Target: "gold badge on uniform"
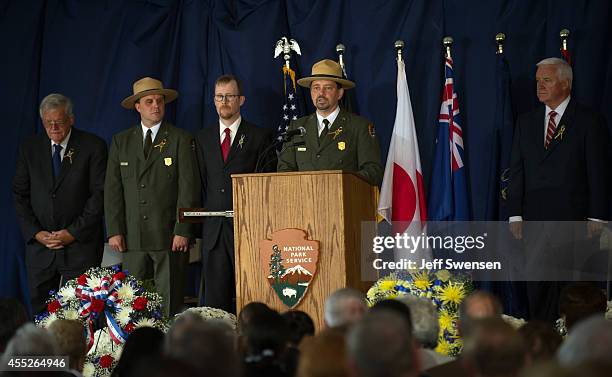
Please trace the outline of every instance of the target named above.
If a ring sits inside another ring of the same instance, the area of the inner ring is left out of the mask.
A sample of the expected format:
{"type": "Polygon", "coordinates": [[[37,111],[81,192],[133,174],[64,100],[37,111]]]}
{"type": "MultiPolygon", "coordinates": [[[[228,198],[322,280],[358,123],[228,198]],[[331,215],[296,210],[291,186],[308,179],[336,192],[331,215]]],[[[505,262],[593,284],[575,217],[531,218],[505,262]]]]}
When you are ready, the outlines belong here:
{"type": "Polygon", "coordinates": [[[167,166],[171,166],[172,164],[172,158],[168,157],[166,158],[164,158],[164,164],[167,166]]]}
{"type": "Polygon", "coordinates": [[[337,147],[338,145],[338,150],[342,151],[345,150],[346,146],[345,142],[341,141],[342,142],[338,142],[337,147]]]}

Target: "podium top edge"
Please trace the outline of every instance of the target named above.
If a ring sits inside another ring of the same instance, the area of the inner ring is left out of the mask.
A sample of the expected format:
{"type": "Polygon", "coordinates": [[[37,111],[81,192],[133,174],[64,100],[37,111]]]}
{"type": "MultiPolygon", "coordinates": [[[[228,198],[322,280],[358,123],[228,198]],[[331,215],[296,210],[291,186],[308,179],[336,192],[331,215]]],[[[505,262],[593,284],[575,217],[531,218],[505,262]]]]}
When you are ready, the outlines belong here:
{"type": "Polygon", "coordinates": [[[357,174],[340,170],[322,170],[320,171],[300,171],[284,172],[262,173],[257,173],[235,174],[231,174],[232,178],[259,177],[282,176],[307,175],[318,175],[335,174],[340,175],[345,174],[354,175],[360,178],[357,174]]]}

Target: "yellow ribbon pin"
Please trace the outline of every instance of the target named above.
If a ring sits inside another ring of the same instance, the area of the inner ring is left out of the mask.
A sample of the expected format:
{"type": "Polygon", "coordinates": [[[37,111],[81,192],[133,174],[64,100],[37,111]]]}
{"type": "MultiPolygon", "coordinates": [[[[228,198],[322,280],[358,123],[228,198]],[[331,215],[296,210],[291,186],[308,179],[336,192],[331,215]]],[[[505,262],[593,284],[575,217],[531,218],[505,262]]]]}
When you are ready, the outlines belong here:
{"type": "Polygon", "coordinates": [[[167,143],[166,139],[165,138],[161,140],[160,143],[157,144],[152,147],[155,148],[159,148],[159,150],[160,154],[163,150],[163,149],[167,143]]]}
{"type": "Polygon", "coordinates": [[[563,139],[563,135],[566,129],[565,125],[562,125],[558,131],[556,137],[555,135],[555,139],[559,139],[558,138],[561,140],[563,139]]]}

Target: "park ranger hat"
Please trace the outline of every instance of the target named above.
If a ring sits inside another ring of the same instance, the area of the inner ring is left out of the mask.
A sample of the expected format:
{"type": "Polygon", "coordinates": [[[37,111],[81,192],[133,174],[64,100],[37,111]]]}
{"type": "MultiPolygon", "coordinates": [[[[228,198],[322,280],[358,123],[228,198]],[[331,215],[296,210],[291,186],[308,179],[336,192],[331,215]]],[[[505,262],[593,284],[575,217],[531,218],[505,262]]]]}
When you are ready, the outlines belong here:
{"type": "Polygon", "coordinates": [[[325,59],[314,64],[312,68],[312,75],[298,80],[298,84],[303,87],[310,87],[311,83],[316,80],[330,80],[338,83],[345,89],[349,89],[355,86],[354,82],[344,79],[340,65],[336,61],[325,59]]]}
{"type": "Polygon", "coordinates": [[[133,95],[126,98],[121,102],[122,107],[129,109],[133,109],[136,101],[145,96],[157,94],[162,94],[165,98],[165,103],[169,103],[175,100],[178,96],[178,92],[171,89],[164,89],[162,82],[150,77],[145,77],[133,83],[133,95]]]}

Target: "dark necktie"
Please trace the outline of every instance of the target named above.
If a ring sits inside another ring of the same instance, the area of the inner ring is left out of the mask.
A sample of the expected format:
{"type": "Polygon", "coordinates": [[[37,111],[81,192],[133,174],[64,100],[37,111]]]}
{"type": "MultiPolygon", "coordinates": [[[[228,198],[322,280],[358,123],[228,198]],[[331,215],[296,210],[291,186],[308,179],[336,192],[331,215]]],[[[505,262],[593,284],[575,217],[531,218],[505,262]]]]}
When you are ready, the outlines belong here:
{"type": "Polygon", "coordinates": [[[229,127],[224,130],[225,136],[221,144],[222,155],[223,157],[224,162],[227,161],[227,157],[228,157],[231,145],[231,131],[229,127]]]}
{"type": "Polygon", "coordinates": [[[54,176],[58,177],[61,171],[61,163],[62,165],[61,154],[62,146],[58,144],[53,144],[53,154],[52,158],[53,162],[53,166],[54,176]]]}
{"type": "Polygon", "coordinates": [[[143,150],[145,159],[148,159],[149,156],[152,148],[152,130],[148,128],[147,133],[145,138],[143,150]]]}
{"type": "Polygon", "coordinates": [[[550,111],[549,114],[549,120],[548,122],[546,136],[544,145],[545,149],[548,149],[549,145],[552,140],[556,130],[556,125],[555,118],[557,114],[555,111],[550,111]]]}
{"type": "Polygon", "coordinates": [[[322,122],[324,126],[319,136],[319,145],[321,145],[323,143],[324,139],[327,135],[329,131],[329,124],[330,124],[329,120],[325,119],[324,118],[322,122]]]}

